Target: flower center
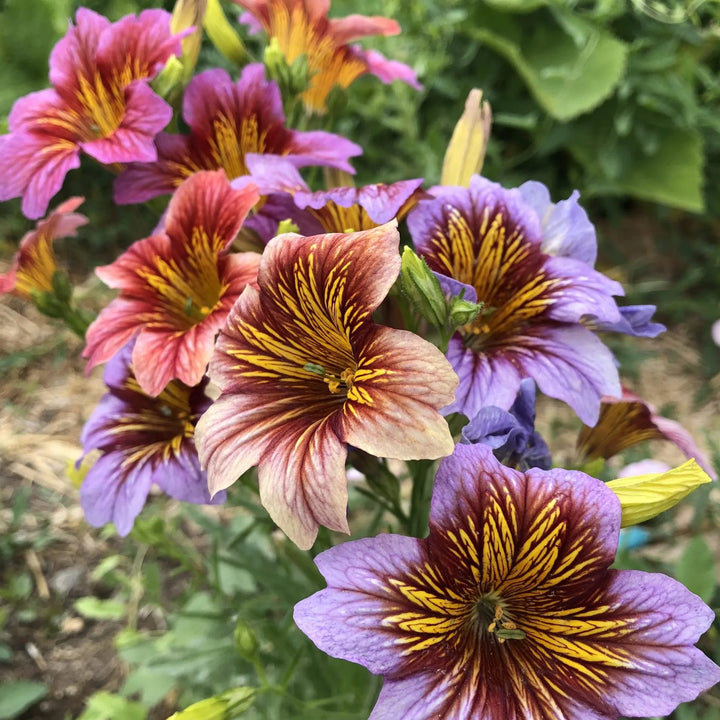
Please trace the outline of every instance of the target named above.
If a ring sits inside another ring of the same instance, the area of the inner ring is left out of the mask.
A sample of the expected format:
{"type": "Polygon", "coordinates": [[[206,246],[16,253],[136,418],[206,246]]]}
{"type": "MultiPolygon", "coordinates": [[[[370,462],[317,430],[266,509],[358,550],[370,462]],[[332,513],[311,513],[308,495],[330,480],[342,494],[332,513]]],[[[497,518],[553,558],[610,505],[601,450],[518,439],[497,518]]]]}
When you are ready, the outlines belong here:
{"type": "Polygon", "coordinates": [[[349,367],[344,370],[338,375],[327,372],[323,366],[315,363],[306,363],[303,368],[306,371],[320,376],[327,385],[331,394],[335,395],[342,394],[346,395],[349,390],[353,388],[356,371],[349,367]]]}
{"type": "Polygon", "coordinates": [[[511,639],[522,639],[526,637],[525,632],[518,628],[517,624],[512,620],[507,611],[507,605],[496,592],[490,592],[480,597],[475,609],[479,629],[495,636],[500,644],[511,639]]]}

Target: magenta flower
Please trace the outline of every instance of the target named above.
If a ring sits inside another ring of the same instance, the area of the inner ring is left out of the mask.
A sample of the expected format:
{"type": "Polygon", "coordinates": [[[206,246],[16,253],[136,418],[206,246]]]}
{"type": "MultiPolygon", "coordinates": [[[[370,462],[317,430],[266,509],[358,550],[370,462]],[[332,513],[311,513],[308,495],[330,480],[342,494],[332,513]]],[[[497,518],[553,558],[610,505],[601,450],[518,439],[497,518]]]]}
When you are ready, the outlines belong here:
{"type": "Polygon", "coordinates": [[[663,716],[720,680],[720,669],[693,645],[714,619],[714,612],[678,582],[662,574],[609,570],[616,553],[621,517],[620,501],[605,484],[580,472],[532,469],[524,474],[500,465],[485,445],[458,445],[453,455],[441,462],[432,499],[429,536],[422,540],[392,534],[348,542],[321,553],[315,560],[329,587],[296,605],[295,619],[300,628],[327,654],[362,664],[386,680],[370,720],[478,720],[616,720],[620,716],[663,716]]]}
{"type": "Polygon", "coordinates": [[[62,203],[46,218],[38,222],[35,230],[28,233],[22,238],[18,252],[14,256],[11,269],[0,277],[0,294],[11,293],[32,301],[34,292],[53,292],[52,278],[58,268],[52,242],[56,239],[75,235],[78,228],[89,222],[86,217],[74,211],[82,204],[84,198],[74,197],[62,203]]]}
{"type": "Polygon", "coordinates": [[[232,0],[250,12],[241,15],[241,21],[249,25],[253,31],[263,30],[275,42],[289,64],[304,55],[309,68],[310,86],[302,95],[303,102],[311,112],[325,113],[327,97],[335,85],[346,88],[363,74],[373,74],[386,84],[398,78],[416,89],[422,89],[414,71],[404,63],[388,60],[377,51],[366,51],[350,42],[368,35],[399,35],[400,27],[394,20],[383,17],[372,17],[354,14],[344,18],[332,19],[327,18],[330,4],[329,0],[232,0]]]}
{"type": "Polygon", "coordinates": [[[128,535],[146,500],[151,487],[154,483],[171,497],[191,503],[215,503],[224,501],[224,493],[216,495],[211,502],[205,473],[201,470],[194,442],[194,427],[199,417],[212,401],[205,395],[206,378],[194,389],[174,380],[157,397],[150,397],[140,389],[131,367],[131,345],[127,345],[109,362],[105,370],[104,379],[109,391],[102,399],[83,429],[82,440],[85,455],[98,450],[102,453],[85,476],[81,489],[81,502],[87,521],[97,527],[113,521],[120,536],[128,535]]]}
{"type": "Polygon", "coordinates": [[[15,103],[8,119],[10,134],[0,137],[0,201],[22,196],[25,216],[36,218],[44,213],[50,199],[61,188],[67,171],[79,167],[81,150],[104,164],[156,160],[153,138],[171,119],[173,109],[150,89],[148,84],[171,56],[181,54],[181,36],[170,35],[170,15],[162,10],[146,10],[138,16],[127,16],[114,23],[86,8],[79,8],[76,15],[76,23],[55,47],[50,55],[50,81],[53,88],[29,94],[15,103]]]}
{"type": "Polygon", "coordinates": [[[320,525],[348,533],[345,464],[348,444],[380,457],[405,459],[434,458],[451,453],[454,444],[447,425],[438,410],[452,401],[457,378],[438,349],[412,333],[376,325],[371,318],[400,272],[399,235],[394,222],[367,231],[306,237],[293,234],[279,235],[268,243],[260,261],[258,288],[248,287],[235,305],[219,338],[210,367],[210,378],[222,388],[222,394],[202,418],[197,429],[198,449],[212,492],[228,487],[250,467],[257,465],[261,501],[280,528],[301,548],[310,548],[320,525]]]}
{"type": "Polygon", "coordinates": [[[108,286],[121,290],[120,295],[106,307],[88,329],[84,356],[89,358],[88,369],[109,359],[133,337],[137,337],[132,356],[135,375],[143,391],[157,396],[172,379],[179,379],[190,387],[199,384],[213,350],[216,333],[224,323],[230,309],[247,285],[255,282],[260,258],[258,253],[230,253],[229,249],[246,215],[259,197],[253,185],[234,191],[222,171],[196,173],[179,188],[171,200],[165,220],[164,232],[136,242],[112,264],[95,270],[98,275],[108,286]]]}
{"type": "Polygon", "coordinates": [[[649,318],[631,322],[622,315],[612,295],[623,295],[621,286],[592,268],[597,250],[594,229],[574,196],[553,206],[543,185],[534,182],[509,190],[478,176],[472,177],[469,188],[438,188],[434,199],[420,201],[407,220],[414,243],[432,270],[460,282],[466,288],[466,299],[485,303],[485,308],[475,320],[458,330],[449,343],[448,358],[461,379],[455,402],[448,410],[474,417],[483,406],[492,405],[508,410],[515,398],[522,378],[531,377],[545,394],[567,402],[587,425],[597,422],[602,395],[619,395],[620,383],[613,355],[586,324],[594,327],[647,335],[649,318]]]}
{"type": "Polygon", "coordinates": [[[266,80],[264,66],[256,63],[245,67],[238,82],[234,83],[227,72],[221,69],[208,70],[196,76],[187,87],[183,99],[183,117],[190,129],[190,135],[161,134],[156,138],[157,161],[132,164],[116,179],[115,201],[122,204],[142,202],[159,195],[172,193],[183,180],[197,171],[223,169],[230,179],[247,174],[246,153],[268,153],[284,156],[297,167],[312,165],[325,165],[353,172],[348,158],[361,154],[361,148],[343,137],[323,131],[302,132],[286,128],[280,92],[276,83],[266,80]]]}

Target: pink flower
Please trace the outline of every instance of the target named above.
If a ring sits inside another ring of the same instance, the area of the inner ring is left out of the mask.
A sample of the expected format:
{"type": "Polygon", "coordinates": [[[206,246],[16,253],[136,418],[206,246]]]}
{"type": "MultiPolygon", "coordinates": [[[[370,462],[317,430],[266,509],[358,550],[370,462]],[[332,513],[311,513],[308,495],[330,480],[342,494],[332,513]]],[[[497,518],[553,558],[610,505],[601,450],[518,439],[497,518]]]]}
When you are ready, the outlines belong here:
{"type": "Polygon", "coordinates": [[[172,109],[150,89],[148,84],[170,57],[181,53],[181,36],[170,35],[170,15],[163,10],[147,10],[136,16],[127,16],[114,23],[86,8],[79,8],[75,24],[53,50],[50,57],[50,80],[52,88],[27,95],[16,102],[9,116],[10,134],[0,137],[0,201],[22,196],[24,214],[34,218],[43,214],[51,197],[60,189],[69,170],[79,167],[81,150],[105,164],[155,160],[156,154],[152,139],[172,118],[172,109]]]}
{"type": "Polygon", "coordinates": [[[228,312],[247,284],[255,282],[260,256],[256,253],[228,253],[229,249],[246,215],[259,198],[254,186],[234,191],[222,171],[197,173],[178,189],[169,205],[164,232],[139,241],[112,264],[95,270],[108,286],[121,290],[121,294],[104,309],[88,330],[85,356],[89,358],[88,369],[109,359],[133,337],[138,336],[131,356],[135,374],[142,391],[156,397],[171,380],[178,379],[190,387],[200,382],[213,349],[215,334],[224,323],[228,312]]]}

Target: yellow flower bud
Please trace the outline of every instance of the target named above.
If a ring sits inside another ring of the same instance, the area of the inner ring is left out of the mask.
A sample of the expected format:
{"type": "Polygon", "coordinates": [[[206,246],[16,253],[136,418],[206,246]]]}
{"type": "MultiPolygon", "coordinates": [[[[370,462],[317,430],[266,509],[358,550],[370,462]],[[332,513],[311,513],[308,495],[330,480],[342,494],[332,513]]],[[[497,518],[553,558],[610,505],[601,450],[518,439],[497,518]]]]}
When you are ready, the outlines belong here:
{"type": "Polygon", "coordinates": [[[672,507],[698,487],[711,481],[711,479],[692,458],[680,466],[663,473],[655,473],[613,480],[607,483],[619,498],[622,509],[621,527],[634,525],[645,521],[672,507]]]}
{"type": "Polygon", "coordinates": [[[176,34],[193,27],[194,31],[182,40],[182,52],[183,82],[187,83],[191,78],[197,63],[202,41],[202,26],[207,7],[207,0],[176,0],[172,13],[170,26],[172,34],[176,34]]]}
{"type": "Polygon", "coordinates": [[[469,94],[465,105],[465,109],[454,130],[444,158],[441,179],[441,185],[457,185],[468,188],[470,179],[474,174],[481,173],[491,126],[491,111],[488,103],[482,101],[482,91],[478,89],[472,89],[469,94]]]}
{"type": "Polygon", "coordinates": [[[228,20],[220,4],[220,0],[207,0],[207,6],[203,20],[203,25],[210,39],[217,49],[228,59],[240,65],[244,64],[248,58],[246,49],[240,37],[228,20]]]}

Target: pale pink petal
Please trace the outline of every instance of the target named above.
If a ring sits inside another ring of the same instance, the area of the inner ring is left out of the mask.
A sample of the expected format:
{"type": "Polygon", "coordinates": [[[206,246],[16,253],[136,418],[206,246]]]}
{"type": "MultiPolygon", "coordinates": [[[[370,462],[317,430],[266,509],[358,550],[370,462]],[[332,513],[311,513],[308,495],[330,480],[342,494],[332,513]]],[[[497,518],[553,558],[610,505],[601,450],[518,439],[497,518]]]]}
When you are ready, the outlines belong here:
{"type": "MultiPolygon", "coordinates": [[[[432,459],[448,455],[453,451],[454,443],[446,421],[437,410],[452,403],[458,380],[449,363],[440,351],[413,333],[382,327],[378,327],[370,342],[359,353],[360,357],[378,358],[377,364],[387,372],[366,381],[358,379],[358,384],[369,393],[371,401],[356,407],[350,392],[343,419],[342,437],[350,444],[377,456],[407,460],[426,458],[432,459]]],[[[358,378],[362,377],[363,365],[358,368],[358,378]]]]}
{"type": "Polygon", "coordinates": [[[345,474],[346,447],[333,430],[329,419],[324,418],[314,423],[304,423],[300,433],[293,433],[290,428],[275,438],[275,442],[261,460],[258,469],[258,477],[261,502],[275,522],[300,549],[309,549],[314,542],[320,524],[338,532],[349,533],[347,518],[347,484],[345,474]]]}
{"type": "Polygon", "coordinates": [[[377,35],[390,36],[399,34],[401,29],[398,23],[392,19],[379,16],[368,16],[353,14],[342,18],[329,20],[330,32],[338,44],[344,44],[368,36],[377,35]]]}
{"type": "Polygon", "coordinates": [[[165,235],[156,235],[135,242],[110,265],[97,267],[94,272],[108,287],[136,293],[141,295],[147,292],[148,288],[147,282],[137,272],[139,267],[154,268],[158,258],[172,258],[172,241],[165,235]]]}
{"type": "Polygon", "coordinates": [[[375,50],[364,50],[358,47],[350,46],[355,55],[363,59],[367,66],[367,72],[374,75],[380,79],[383,83],[388,84],[396,80],[400,80],[417,90],[423,90],[422,84],[418,81],[416,72],[409,66],[401,62],[387,59],[379,52],[375,50]]]}

